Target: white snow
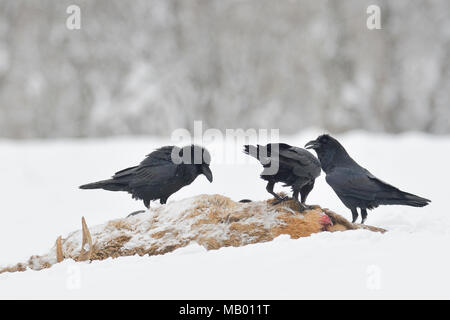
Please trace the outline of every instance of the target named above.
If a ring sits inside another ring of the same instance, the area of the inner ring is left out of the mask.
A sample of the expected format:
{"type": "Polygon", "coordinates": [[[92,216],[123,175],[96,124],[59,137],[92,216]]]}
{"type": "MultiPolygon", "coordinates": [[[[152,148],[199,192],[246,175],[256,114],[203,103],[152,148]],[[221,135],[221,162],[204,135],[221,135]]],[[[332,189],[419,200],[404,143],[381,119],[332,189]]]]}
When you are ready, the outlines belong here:
{"type": "MultiPolygon", "coordinates": [[[[338,137],[356,161],[382,179],[402,189],[432,199],[431,205],[424,208],[385,206],[370,212],[367,223],[388,229],[388,233],[382,234],[362,230],[319,234],[295,240],[282,236],[271,242],[236,248],[225,248],[207,252],[202,246],[192,245],[162,256],[121,258],[79,263],[67,260],[46,270],[0,274],[0,298],[261,298],[450,298],[450,232],[450,219],[447,202],[450,173],[445,167],[450,161],[450,138],[411,133],[398,136],[353,132],[338,137]]],[[[138,163],[145,155],[158,146],[171,143],[160,139],[127,137],[114,139],[11,142],[0,141],[1,204],[0,237],[0,267],[24,261],[32,255],[48,252],[59,235],[65,236],[81,227],[80,220],[83,215],[89,226],[98,225],[140,209],[144,206],[124,193],[77,190],[78,185],[111,176],[115,171],[138,163]]],[[[263,181],[259,179],[260,165],[253,159],[233,165],[215,163],[212,153],[214,181],[211,185],[202,175],[191,185],[172,196],[168,201],[188,198],[198,194],[221,194],[236,200],[247,198],[260,200],[269,198],[263,181]]],[[[327,207],[350,219],[350,215],[321,175],[307,202],[327,207]]],[[[283,137],[282,141],[299,146],[316,137],[321,131],[309,130],[295,136],[283,137]]],[[[236,148],[228,141],[224,150],[236,148]]],[[[211,149],[221,149],[212,145],[211,149]]]]}

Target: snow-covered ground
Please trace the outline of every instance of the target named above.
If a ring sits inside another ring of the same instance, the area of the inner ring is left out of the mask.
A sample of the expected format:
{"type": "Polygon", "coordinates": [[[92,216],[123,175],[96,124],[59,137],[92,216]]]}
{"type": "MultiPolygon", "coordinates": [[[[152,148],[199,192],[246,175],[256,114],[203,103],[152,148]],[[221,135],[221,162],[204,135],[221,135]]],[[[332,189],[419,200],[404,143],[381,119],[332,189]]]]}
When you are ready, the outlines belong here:
{"type": "MultiPolygon", "coordinates": [[[[121,258],[87,263],[64,262],[46,270],[0,275],[0,298],[312,298],[450,298],[450,218],[447,202],[450,171],[445,168],[450,161],[450,137],[439,137],[412,133],[395,136],[353,132],[338,137],[355,160],[380,178],[404,190],[431,199],[431,205],[424,208],[395,206],[379,208],[369,213],[368,224],[389,229],[388,233],[380,234],[362,230],[320,234],[296,240],[283,236],[272,242],[237,248],[225,248],[215,251],[208,251],[195,244],[162,256],[121,258]]],[[[29,256],[47,252],[59,235],[65,236],[80,227],[81,216],[85,217],[90,227],[143,208],[142,203],[133,200],[125,193],[78,190],[77,185],[109,177],[120,169],[136,164],[153,149],[171,141],[141,137],[90,140],[27,141],[22,142],[0,141],[1,204],[0,209],[0,267],[27,260],[29,256]]],[[[232,143],[209,145],[213,160],[214,183],[210,184],[203,176],[171,197],[169,201],[204,193],[224,195],[235,199],[269,199],[263,180],[259,180],[260,166],[254,159],[243,160],[246,156],[237,151],[232,143]],[[216,161],[224,152],[238,156],[239,163],[216,161]]],[[[350,215],[321,175],[307,202],[329,208],[351,219],[350,215]]],[[[281,140],[300,147],[318,135],[320,131],[310,130],[281,140]]]]}

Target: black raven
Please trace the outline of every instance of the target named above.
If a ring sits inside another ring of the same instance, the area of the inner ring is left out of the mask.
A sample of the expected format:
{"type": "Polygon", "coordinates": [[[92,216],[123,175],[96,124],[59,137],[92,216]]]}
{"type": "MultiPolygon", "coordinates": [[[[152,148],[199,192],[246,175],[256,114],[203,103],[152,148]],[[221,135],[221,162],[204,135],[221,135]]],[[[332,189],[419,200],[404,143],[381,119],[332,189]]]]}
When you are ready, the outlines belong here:
{"type": "Polygon", "coordinates": [[[80,186],[81,189],[102,189],[112,191],[125,191],[131,194],[134,199],[143,200],[146,207],[149,208],[150,201],[159,199],[161,204],[165,204],[169,197],[183,187],[192,183],[198,175],[203,174],[211,183],[213,179],[212,173],[209,166],[210,158],[209,152],[204,148],[195,145],[191,145],[181,148],[174,146],[168,146],[162,147],[149,154],[139,165],[122,170],[118,172],[110,179],[92,183],[80,186]]]}
{"type": "Polygon", "coordinates": [[[316,140],[308,142],[305,147],[316,151],[323,170],[326,174],[326,181],[331,186],[345,206],[351,210],[354,224],[358,216],[357,207],[361,210],[362,223],[364,223],[367,217],[367,209],[371,210],[381,205],[405,205],[417,207],[423,207],[432,201],[409,193],[404,192],[393,186],[377,178],[368,171],[353,160],[348,154],[342,145],[335,139],[329,135],[320,135],[316,140]]]}
{"type": "Polygon", "coordinates": [[[307,208],[304,204],[308,195],[314,187],[315,179],[319,176],[321,171],[319,162],[317,158],[307,150],[282,143],[276,144],[268,144],[264,146],[259,145],[255,146],[249,145],[244,145],[244,153],[252,156],[256,158],[260,161],[264,168],[261,174],[262,179],[268,181],[266,190],[278,200],[273,203],[277,204],[290,198],[282,198],[273,191],[274,184],[278,182],[284,183],[284,186],[291,186],[293,193],[293,198],[298,201],[298,196],[300,192],[302,209],[307,208]],[[275,173],[270,167],[278,167],[275,173]]]}

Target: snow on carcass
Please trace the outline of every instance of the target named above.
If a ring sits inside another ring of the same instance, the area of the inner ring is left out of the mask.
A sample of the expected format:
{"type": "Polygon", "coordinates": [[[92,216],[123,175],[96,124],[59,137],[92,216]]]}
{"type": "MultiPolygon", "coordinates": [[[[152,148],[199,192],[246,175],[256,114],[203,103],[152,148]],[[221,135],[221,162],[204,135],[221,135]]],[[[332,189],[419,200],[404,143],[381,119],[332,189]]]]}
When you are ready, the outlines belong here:
{"type": "Polygon", "coordinates": [[[282,234],[290,235],[294,239],[325,231],[340,231],[364,228],[374,231],[386,231],[379,228],[352,224],[344,218],[326,209],[315,206],[308,210],[300,212],[298,203],[292,200],[273,206],[273,200],[242,203],[220,195],[202,195],[170,203],[126,218],[113,220],[101,225],[94,226],[89,230],[83,218],[83,229],[71,233],[64,239],[58,238],[57,242],[50,252],[41,256],[32,256],[28,262],[5,268],[1,271],[23,271],[28,268],[36,270],[47,268],[65,259],[72,259],[76,261],[93,260],[102,260],[112,257],[139,255],[157,255],[167,253],[195,242],[209,250],[232,246],[237,247],[257,243],[270,241],[282,234]]]}

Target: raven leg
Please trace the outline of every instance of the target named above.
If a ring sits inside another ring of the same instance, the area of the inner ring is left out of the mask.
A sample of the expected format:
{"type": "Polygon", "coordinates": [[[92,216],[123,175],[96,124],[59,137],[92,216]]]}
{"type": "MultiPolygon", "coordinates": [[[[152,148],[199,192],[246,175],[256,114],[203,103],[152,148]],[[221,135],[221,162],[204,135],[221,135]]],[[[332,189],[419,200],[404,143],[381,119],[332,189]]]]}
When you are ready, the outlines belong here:
{"type": "Polygon", "coordinates": [[[160,198],[160,204],[163,204],[161,205],[166,204],[168,197],[164,198],[160,198]]]}
{"type": "Polygon", "coordinates": [[[361,208],[361,215],[362,219],[361,224],[364,224],[367,217],[367,209],[365,208],[361,208]]]}
{"type": "Polygon", "coordinates": [[[292,198],[297,201],[299,201],[298,196],[299,196],[299,192],[298,190],[294,190],[293,193],[292,198]]]}
{"type": "Polygon", "coordinates": [[[267,187],[266,185],[266,190],[278,200],[282,200],[284,198],[282,198],[277,194],[273,191],[274,185],[276,183],[272,182],[268,182],[267,187]]]}
{"type": "Polygon", "coordinates": [[[294,190],[293,192],[292,199],[298,202],[300,207],[300,212],[304,212],[303,211],[308,209],[308,205],[307,207],[303,202],[304,201],[300,202],[298,198],[299,194],[299,191],[298,190],[294,190]]]}
{"type": "Polygon", "coordinates": [[[290,199],[290,198],[286,196],[287,197],[281,197],[273,191],[274,185],[276,183],[272,182],[269,182],[266,187],[266,189],[269,193],[275,197],[276,201],[275,201],[271,204],[276,205],[284,201],[286,201],[290,199]]]}
{"type": "Polygon", "coordinates": [[[150,199],[144,199],[144,204],[147,209],[150,209],[150,199]]]}
{"type": "Polygon", "coordinates": [[[312,190],[314,186],[314,180],[313,182],[305,185],[300,189],[301,198],[301,202],[303,205],[305,209],[310,210],[314,208],[305,204],[307,197],[312,190]]]}
{"type": "Polygon", "coordinates": [[[302,187],[300,191],[301,195],[301,202],[304,204],[306,201],[307,197],[312,190],[314,186],[314,180],[313,182],[306,185],[302,187]]]}
{"type": "Polygon", "coordinates": [[[355,223],[358,217],[358,212],[356,207],[351,209],[352,215],[352,223],[355,223]]]}

